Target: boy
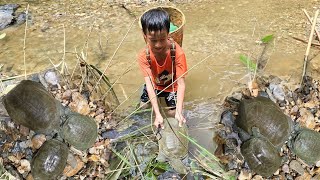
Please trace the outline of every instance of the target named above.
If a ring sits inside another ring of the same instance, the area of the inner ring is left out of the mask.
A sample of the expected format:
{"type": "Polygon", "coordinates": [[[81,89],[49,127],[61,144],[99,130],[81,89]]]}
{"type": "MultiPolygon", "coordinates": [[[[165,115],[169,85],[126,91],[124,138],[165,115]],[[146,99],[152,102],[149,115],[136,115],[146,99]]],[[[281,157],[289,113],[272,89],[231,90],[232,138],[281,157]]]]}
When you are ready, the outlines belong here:
{"type": "Polygon", "coordinates": [[[144,77],[145,83],[144,89],[141,98],[140,106],[145,106],[150,97],[152,106],[155,114],[154,126],[163,128],[163,118],[160,112],[156,96],[160,91],[165,90],[157,96],[161,97],[165,97],[166,104],[170,107],[168,115],[176,118],[179,122],[179,126],[186,122],[186,121],[182,114],[183,104],[185,89],[185,84],[184,75],[187,70],[186,57],[181,47],[169,37],[170,21],[168,13],[160,8],[152,9],[143,14],[141,18],[141,23],[144,37],[148,46],[139,52],[138,59],[140,68],[144,77]],[[177,80],[174,84],[171,83],[177,80]]]}

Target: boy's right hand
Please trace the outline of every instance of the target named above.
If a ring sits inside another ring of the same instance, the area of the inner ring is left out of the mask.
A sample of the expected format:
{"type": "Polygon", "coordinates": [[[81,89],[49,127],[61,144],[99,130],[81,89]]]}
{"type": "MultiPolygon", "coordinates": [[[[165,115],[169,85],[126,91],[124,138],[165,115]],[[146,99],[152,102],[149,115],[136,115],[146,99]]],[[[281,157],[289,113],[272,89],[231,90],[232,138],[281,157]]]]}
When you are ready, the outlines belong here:
{"type": "Polygon", "coordinates": [[[158,116],[156,116],[154,121],[154,125],[157,129],[159,126],[159,124],[161,128],[164,129],[163,121],[163,117],[160,115],[158,116]]]}

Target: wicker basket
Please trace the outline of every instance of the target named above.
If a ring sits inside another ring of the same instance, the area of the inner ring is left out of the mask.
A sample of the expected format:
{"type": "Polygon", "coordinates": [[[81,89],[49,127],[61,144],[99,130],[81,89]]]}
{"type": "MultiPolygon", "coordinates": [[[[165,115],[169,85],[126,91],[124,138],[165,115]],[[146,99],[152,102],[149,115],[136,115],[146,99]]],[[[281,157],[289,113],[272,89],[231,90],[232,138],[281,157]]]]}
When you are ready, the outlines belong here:
{"type": "MultiPolygon", "coordinates": [[[[183,36],[183,29],[186,21],[185,18],[184,14],[178,9],[174,7],[168,6],[160,6],[154,8],[161,8],[168,12],[168,13],[170,17],[170,22],[172,22],[175,26],[179,27],[174,31],[169,33],[169,36],[173,38],[180,46],[182,46],[183,36]]],[[[142,30],[141,21],[141,17],[140,15],[139,22],[139,26],[142,30]]],[[[144,13],[148,11],[149,9],[148,10],[144,12],[144,13]]],[[[154,9],[153,7],[152,9],[154,9]]]]}

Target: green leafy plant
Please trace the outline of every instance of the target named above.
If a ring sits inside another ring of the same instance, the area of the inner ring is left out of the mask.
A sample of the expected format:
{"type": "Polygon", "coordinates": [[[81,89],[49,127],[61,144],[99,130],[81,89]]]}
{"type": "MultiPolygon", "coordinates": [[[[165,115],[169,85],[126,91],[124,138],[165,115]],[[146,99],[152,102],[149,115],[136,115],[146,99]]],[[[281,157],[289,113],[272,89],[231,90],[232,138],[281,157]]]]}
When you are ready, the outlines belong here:
{"type": "Polygon", "coordinates": [[[266,36],[261,39],[261,42],[265,43],[269,43],[270,41],[274,39],[274,35],[272,34],[270,35],[268,35],[266,36]]]}
{"type": "Polygon", "coordinates": [[[240,57],[239,57],[241,62],[247,66],[250,70],[250,71],[254,72],[256,69],[256,63],[255,63],[248,57],[244,55],[240,55],[240,57]]]}
{"type": "Polygon", "coordinates": [[[145,179],[152,180],[157,179],[156,176],[158,176],[159,171],[165,171],[169,170],[170,166],[168,163],[162,162],[156,162],[155,158],[153,159],[149,162],[147,167],[145,171],[146,175],[145,173],[145,179]],[[158,171],[155,171],[156,170],[158,171]]]}

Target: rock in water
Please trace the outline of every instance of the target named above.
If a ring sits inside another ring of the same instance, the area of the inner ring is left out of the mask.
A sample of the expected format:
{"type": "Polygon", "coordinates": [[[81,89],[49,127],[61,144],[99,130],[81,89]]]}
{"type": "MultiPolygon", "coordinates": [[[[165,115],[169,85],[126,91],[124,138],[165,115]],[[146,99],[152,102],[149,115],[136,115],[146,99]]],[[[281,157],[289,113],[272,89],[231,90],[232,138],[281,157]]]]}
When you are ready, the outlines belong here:
{"type": "Polygon", "coordinates": [[[58,128],[60,124],[60,111],[62,107],[60,103],[39,83],[29,80],[23,80],[6,95],[3,99],[3,103],[9,115],[15,123],[20,124],[30,129],[40,133],[49,133],[53,130],[58,128]]]}
{"type": "Polygon", "coordinates": [[[13,23],[14,15],[14,13],[19,6],[20,5],[14,4],[9,4],[1,6],[0,7],[0,30],[2,30],[9,26],[9,25],[13,23]]]}
{"type": "Polygon", "coordinates": [[[68,146],[65,144],[57,140],[48,140],[50,141],[46,141],[33,158],[32,160],[31,167],[31,172],[34,179],[37,180],[57,179],[59,175],[61,175],[66,165],[68,154],[68,146]]]}
{"type": "Polygon", "coordinates": [[[254,127],[258,128],[260,133],[270,141],[275,147],[280,148],[288,139],[293,128],[292,124],[292,120],[284,114],[276,104],[269,99],[264,97],[255,97],[257,98],[243,100],[240,102],[239,113],[239,117],[236,121],[236,125],[251,135],[252,135],[252,128],[254,127]]]}

